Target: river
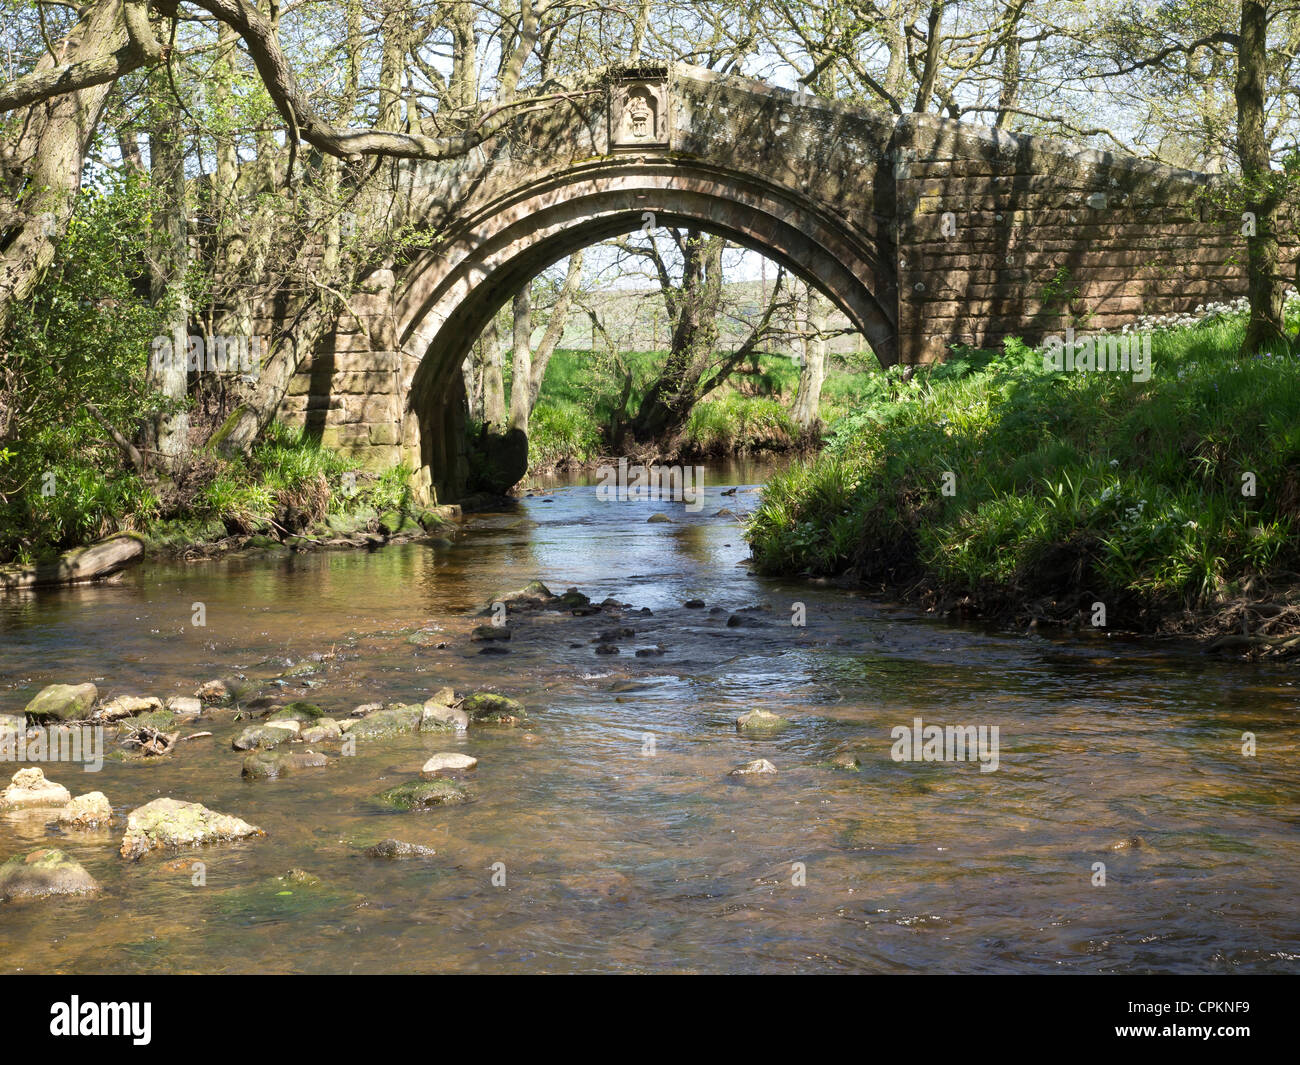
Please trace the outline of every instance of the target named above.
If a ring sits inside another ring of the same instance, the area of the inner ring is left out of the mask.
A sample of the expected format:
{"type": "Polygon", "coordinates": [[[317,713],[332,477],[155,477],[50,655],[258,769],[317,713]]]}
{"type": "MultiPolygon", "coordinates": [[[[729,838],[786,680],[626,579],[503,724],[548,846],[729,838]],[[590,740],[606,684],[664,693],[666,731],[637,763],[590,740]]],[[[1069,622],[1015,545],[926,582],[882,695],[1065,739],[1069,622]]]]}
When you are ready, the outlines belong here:
{"type": "Polygon", "coordinates": [[[832,586],[761,579],[748,572],[741,526],[719,509],[752,510],[762,468],[711,468],[705,505],[600,501],[589,483],[548,484],[507,513],[475,515],[455,543],[140,567],[115,583],[0,600],[0,710],[17,711],[45,683],[95,680],[103,694],[189,695],[207,678],[237,678],[244,694],[311,700],[339,718],[364,701],[420,701],[440,687],[500,689],[529,707],[526,728],[471,730],[458,739],[423,732],[359,745],[356,755],[273,781],[244,782],[230,739],[247,723],[219,708],[185,731],[212,731],[151,762],[44,768],[74,793],[105,791],[120,819],[111,831],[65,833],[41,819],[0,814],[0,860],[45,844],[63,847],[103,885],[98,896],[0,905],[0,972],[389,972],[468,971],[1271,972],[1300,970],[1300,786],[1294,666],[1230,664],[1175,647],[1090,636],[1055,639],[951,625],[832,586]],[[129,862],[115,853],[127,811],[160,795],[201,802],[264,827],[267,838],[129,862]],[[508,654],[487,654],[468,634],[493,595],[533,580],[631,604],[617,616],[530,615],[515,622],[508,654]],[[378,791],[415,778],[428,755],[451,749],[476,755],[468,803],[424,812],[391,812],[370,802],[378,791]],[[972,762],[895,761],[891,731],[918,718],[942,725],[998,726],[997,771],[972,762]],[[738,734],[735,717],[758,706],[790,718],[790,728],[767,740],[738,734]],[[363,848],[389,836],[436,849],[436,857],[393,862],[366,857],[363,848]],[[777,774],[736,779],[728,771],[756,757],[771,760],[777,774]],[[618,656],[595,654],[594,638],[625,626],[618,656]],[[831,764],[848,753],[861,761],[855,772],[831,764]],[[1256,736],[1256,756],[1242,755],[1245,732],[1256,736]],[[305,869],[318,884],[284,876],[305,869]]]}

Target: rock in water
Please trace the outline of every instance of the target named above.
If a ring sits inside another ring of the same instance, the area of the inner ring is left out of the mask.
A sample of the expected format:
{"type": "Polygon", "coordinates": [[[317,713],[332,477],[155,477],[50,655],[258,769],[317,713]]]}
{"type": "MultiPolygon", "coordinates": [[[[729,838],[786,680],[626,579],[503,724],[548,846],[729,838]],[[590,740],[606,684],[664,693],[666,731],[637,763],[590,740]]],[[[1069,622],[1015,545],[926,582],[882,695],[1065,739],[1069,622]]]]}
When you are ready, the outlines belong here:
{"type": "Polygon", "coordinates": [[[432,848],[390,838],[366,849],[367,856],[374,858],[392,860],[435,856],[436,851],[432,848]]]}
{"type": "Polygon", "coordinates": [[[100,708],[96,716],[107,723],[140,714],[163,709],[163,703],[155,697],[119,696],[104,703],[100,708]]]}
{"type": "Polygon", "coordinates": [[[329,761],[325,755],[315,752],[288,753],[271,750],[259,750],[245,757],[242,766],[241,775],[246,779],[275,779],[287,773],[307,768],[326,767],[329,761]]]}
{"type": "Polygon", "coordinates": [[[435,780],[410,782],[391,788],[377,796],[377,801],[383,805],[402,810],[426,809],[435,806],[465,802],[468,797],[464,789],[452,781],[440,778],[435,780]]]}
{"type": "Polygon", "coordinates": [[[12,809],[45,806],[63,806],[70,802],[71,796],[67,788],[59,784],[47,780],[39,766],[20,770],[13,775],[11,782],[0,795],[0,809],[12,809]]]}
{"type": "Polygon", "coordinates": [[[777,773],[775,766],[769,761],[765,759],[757,759],[737,767],[729,772],[729,776],[769,775],[777,773]]]}
{"type": "Polygon", "coordinates": [[[749,735],[769,735],[780,731],[789,726],[789,721],[770,711],[759,708],[741,715],[735,719],[736,730],[749,735]]]}
{"type": "Polygon", "coordinates": [[[200,700],[202,704],[215,705],[223,705],[232,701],[232,694],[226,683],[220,680],[210,680],[201,685],[196,691],[194,697],[200,700]]]}
{"type": "Polygon", "coordinates": [[[294,739],[298,733],[297,722],[282,722],[274,724],[248,726],[232,742],[232,747],[237,750],[271,749],[294,739]]]}
{"type": "Polygon", "coordinates": [[[74,828],[93,828],[108,825],[112,819],[112,808],[107,798],[102,792],[94,791],[74,798],[60,813],[58,819],[60,824],[74,828]]]}
{"type": "Polygon", "coordinates": [[[214,812],[197,803],[184,802],[169,798],[158,798],[128,814],[127,829],[120,848],[121,857],[137,859],[151,850],[236,840],[265,834],[263,830],[238,818],[214,812]]]}
{"type": "Polygon", "coordinates": [[[0,899],[40,898],[58,895],[77,895],[97,892],[100,886],[79,864],[56,848],[44,848],[32,852],[25,856],[15,856],[0,866],[0,899]]]}
{"type": "Polygon", "coordinates": [[[172,696],[166,700],[166,708],[179,717],[185,718],[198,717],[202,711],[202,704],[198,698],[179,696],[172,696]]]}
{"type": "Polygon", "coordinates": [[[479,760],[472,756],[457,752],[443,752],[432,755],[426,762],[422,768],[422,773],[432,776],[436,776],[451,772],[467,771],[476,768],[479,760]]]}
{"type": "Polygon", "coordinates": [[[473,724],[483,724],[515,725],[527,719],[527,714],[523,705],[516,700],[498,694],[483,692],[476,692],[465,699],[461,707],[473,724]]]}
{"type": "Polygon", "coordinates": [[[432,698],[423,705],[420,731],[465,731],[469,723],[469,716],[464,710],[441,703],[432,698]]]}
{"type": "Polygon", "coordinates": [[[33,698],[26,708],[26,714],[38,720],[53,721],[85,720],[99,695],[93,682],[77,685],[56,684],[47,686],[33,698]]]}
{"type": "Polygon", "coordinates": [[[647,518],[647,523],[672,523],[672,519],[664,513],[656,513],[647,518]]]}

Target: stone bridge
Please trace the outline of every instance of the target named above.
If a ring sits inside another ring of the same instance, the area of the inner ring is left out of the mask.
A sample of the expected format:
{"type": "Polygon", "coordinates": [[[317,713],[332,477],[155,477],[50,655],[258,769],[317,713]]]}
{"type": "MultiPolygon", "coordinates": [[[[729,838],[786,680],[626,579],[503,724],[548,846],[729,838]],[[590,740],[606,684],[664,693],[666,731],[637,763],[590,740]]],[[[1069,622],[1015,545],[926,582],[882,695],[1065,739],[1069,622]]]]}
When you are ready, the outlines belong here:
{"type": "Polygon", "coordinates": [[[572,252],[609,237],[653,226],[696,226],[763,253],[821,289],[861,332],[883,366],[941,359],[952,344],[994,346],[1013,334],[1034,342],[1054,332],[1114,330],[1140,314],[1169,313],[1245,292],[1245,249],[1241,216],[1219,206],[1217,179],[1132,158],[924,115],[882,116],[749,80],[677,66],[600,72],[577,81],[562,105],[520,116],[505,133],[461,160],[398,167],[393,210],[420,235],[416,246],[369,276],[334,333],[294,377],[281,413],[285,420],[319,430],[324,441],[378,468],[406,461],[415,469],[419,501],[453,501],[464,491],[466,403],[460,365],[491,316],[537,273],[572,252]]]}

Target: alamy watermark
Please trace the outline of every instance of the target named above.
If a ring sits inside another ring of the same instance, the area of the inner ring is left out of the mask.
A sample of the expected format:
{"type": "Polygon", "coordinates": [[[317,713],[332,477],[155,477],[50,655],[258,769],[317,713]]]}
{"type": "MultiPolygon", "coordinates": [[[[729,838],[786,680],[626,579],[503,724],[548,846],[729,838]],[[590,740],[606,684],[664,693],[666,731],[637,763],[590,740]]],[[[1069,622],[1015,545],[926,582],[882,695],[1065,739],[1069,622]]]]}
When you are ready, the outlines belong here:
{"type": "Polygon", "coordinates": [[[1063,335],[1048,335],[1043,342],[1043,362],[1045,370],[1057,372],[1115,372],[1132,373],[1134,382],[1144,382],[1150,380],[1152,369],[1151,334],[1107,334],[1085,335],[1077,338],[1071,326],[1063,335]]]}
{"type": "Polygon", "coordinates": [[[926,761],[980,761],[980,772],[997,771],[999,764],[999,726],[976,725],[925,725],[919,716],[914,718],[911,726],[899,725],[891,729],[891,758],[897,762],[926,761]]]}
{"type": "Polygon", "coordinates": [[[596,496],[602,501],[651,500],[655,499],[684,502],[687,511],[699,511],[703,508],[704,466],[629,465],[626,458],[620,458],[617,466],[603,465],[597,468],[596,496]]]}
{"type": "Polygon", "coordinates": [[[160,335],[153,338],[151,347],[153,368],[156,372],[175,371],[249,374],[256,377],[267,352],[266,339],[259,337],[208,335],[188,335],[183,349],[169,337],[160,335]]]}
{"type": "Polygon", "coordinates": [[[40,726],[21,731],[3,730],[0,734],[0,762],[45,763],[49,762],[82,763],[84,772],[99,772],[104,765],[104,727],[99,725],[75,726],[40,726]]]}

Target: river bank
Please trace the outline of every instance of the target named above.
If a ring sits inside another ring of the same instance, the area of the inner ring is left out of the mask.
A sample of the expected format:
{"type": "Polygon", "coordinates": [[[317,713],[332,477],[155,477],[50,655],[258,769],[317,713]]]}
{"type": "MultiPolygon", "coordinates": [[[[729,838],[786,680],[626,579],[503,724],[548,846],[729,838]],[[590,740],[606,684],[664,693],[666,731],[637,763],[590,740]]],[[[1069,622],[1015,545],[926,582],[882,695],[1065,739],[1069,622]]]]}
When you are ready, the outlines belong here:
{"type": "Polygon", "coordinates": [[[1003,352],[961,351],[952,361],[911,376],[891,370],[881,395],[839,428],[823,454],[778,476],[767,487],[748,533],[756,564],[764,573],[841,578],[944,615],[983,619],[1019,629],[1042,626],[1197,637],[1204,646],[1259,655],[1300,653],[1300,437],[1300,362],[1290,357],[1238,358],[1243,322],[1236,314],[1222,314],[1196,326],[1154,332],[1152,373],[1062,372],[1045,365],[1043,354],[1011,342],[1003,352]]]}

